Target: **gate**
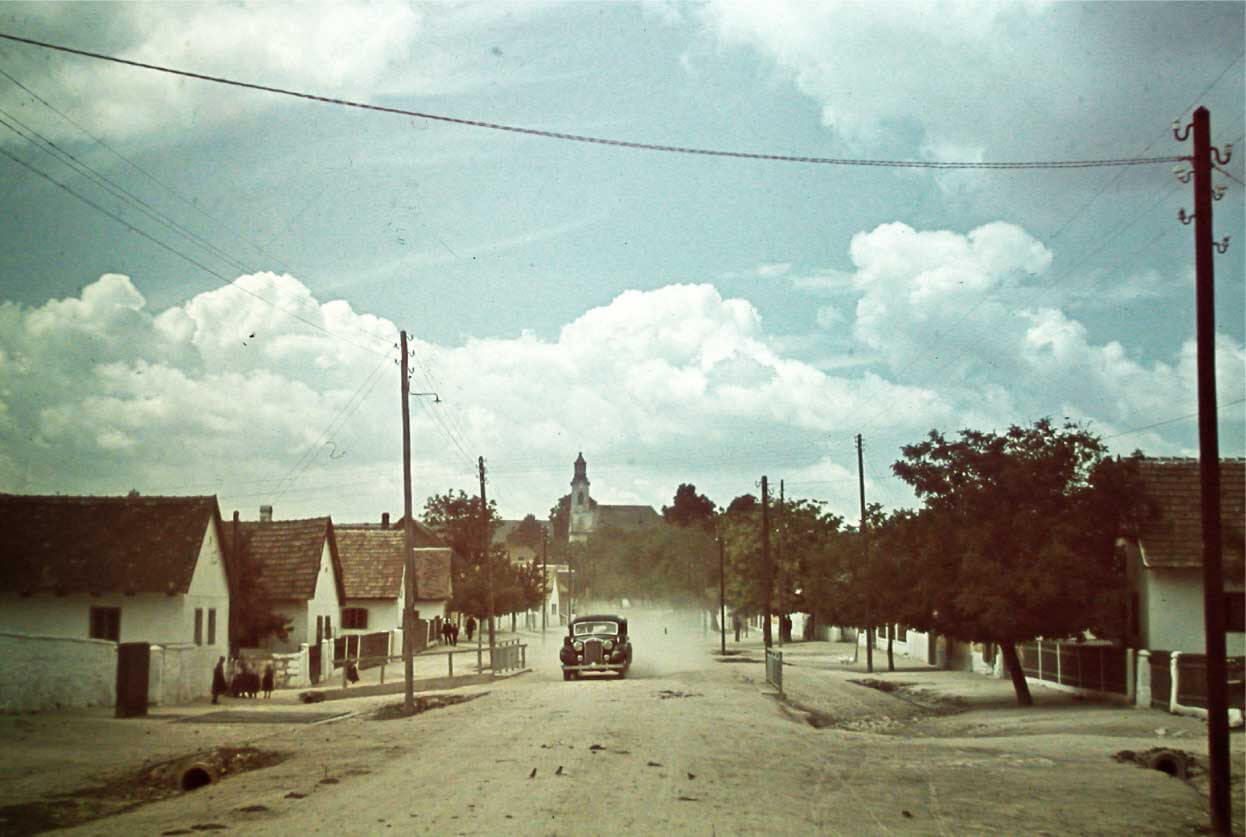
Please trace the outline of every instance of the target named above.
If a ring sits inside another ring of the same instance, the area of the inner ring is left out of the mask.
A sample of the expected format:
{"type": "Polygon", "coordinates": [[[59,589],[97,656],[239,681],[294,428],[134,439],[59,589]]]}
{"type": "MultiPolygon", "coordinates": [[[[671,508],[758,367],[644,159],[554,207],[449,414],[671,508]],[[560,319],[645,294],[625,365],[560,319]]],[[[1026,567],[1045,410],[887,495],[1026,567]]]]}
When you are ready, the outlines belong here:
{"type": "Polygon", "coordinates": [[[321,643],[308,646],[309,681],[313,684],[318,683],[321,678],[321,643]]]}
{"type": "Polygon", "coordinates": [[[130,642],[117,644],[116,693],[115,715],[120,718],[148,715],[148,700],[150,661],[150,644],[143,642],[130,642]]]}
{"type": "Polygon", "coordinates": [[[776,688],[781,695],[783,693],[782,652],[775,652],[768,649],[765,652],[766,676],[766,682],[776,688]]]}

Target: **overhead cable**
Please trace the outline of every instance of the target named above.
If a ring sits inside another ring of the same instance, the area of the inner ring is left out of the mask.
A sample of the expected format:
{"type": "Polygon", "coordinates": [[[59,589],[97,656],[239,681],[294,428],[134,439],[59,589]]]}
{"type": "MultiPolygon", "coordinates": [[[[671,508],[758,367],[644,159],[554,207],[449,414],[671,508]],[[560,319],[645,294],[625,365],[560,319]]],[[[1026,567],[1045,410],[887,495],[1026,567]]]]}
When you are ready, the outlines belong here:
{"type": "Polygon", "coordinates": [[[335,105],[459,125],[567,141],[660,152],[716,157],[841,166],[935,169],[1066,169],[1163,164],[1184,161],[1186,156],[1087,160],[976,162],[854,159],[735,151],[657,144],[551,131],[364,103],[156,65],[8,34],[0,32],[0,38],[85,57],[188,78],[335,105]]]}

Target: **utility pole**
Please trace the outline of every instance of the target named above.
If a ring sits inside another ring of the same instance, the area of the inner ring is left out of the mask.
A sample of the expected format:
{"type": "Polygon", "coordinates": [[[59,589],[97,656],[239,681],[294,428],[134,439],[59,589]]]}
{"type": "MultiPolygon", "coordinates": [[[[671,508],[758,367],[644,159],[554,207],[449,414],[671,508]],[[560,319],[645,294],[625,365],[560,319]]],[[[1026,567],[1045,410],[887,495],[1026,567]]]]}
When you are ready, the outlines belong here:
{"type": "MultiPolygon", "coordinates": [[[[1196,279],[1196,322],[1203,577],[1209,758],[1210,814],[1212,832],[1218,835],[1231,834],[1230,762],[1227,713],[1226,650],[1221,534],[1220,481],[1215,364],[1214,251],[1222,253],[1228,249],[1228,238],[1214,242],[1212,202],[1224,193],[1211,182],[1214,152],[1215,163],[1226,166],[1232,153],[1229,145],[1224,155],[1211,146],[1210,111],[1201,106],[1193,113],[1193,167],[1196,279]]],[[[1190,136],[1190,126],[1181,131],[1179,119],[1174,125],[1174,137],[1181,142],[1190,136]]],[[[1191,221],[1182,208],[1178,219],[1187,224],[1191,221]]],[[[1189,180],[1188,171],[1178,175],[1184,182],[1189,180]]]]}
{"type": "Polygon", "coordinates": [[[771,613],[774,575],[770,554],[768,507],[768,481],[766,476],[762,476],[761,481],[762,503],[762,533],[764,585],[765,594],[763,631],[764,647],[768,648],[772,647],[771,613]]]}
{"type": "Polygon", "coordinates": [[[783,563],[783,532],[785,519],[784,514],[784,480],[780,479],[780,496],[778,508],[779,522],[777,529],[777,556],[776,560],[777,574],[777,605],[779,612],[779,624],[778,643],[781,647],[784,643],[784,628],[787,611],[785,600],[785,579],[783,563]]]}
{"type": "Polygon", "coordinates": [[[722,656],[726,657],[725,623],[725,547],[723,535],[720,530],[717,538],[719,547],[720,569],[720,610],[719,614],[721,646],[720,649],[722,656]]]}
{"type": "MultiPolygon", "coordinates": [[[[862,436],[857,434],[856,439],[859,479],[859,490],[861,521],[860,527],[861,531],[864,562],[862,566],[868,568],[869,559],[868,536],[863,469],[862,436]]],[[[873,641],[872,610],[870,606],[871,595],[867,584],[866,595],[866,638],[867,672],[873,673],[872,657],[873,641]]]]}
{"type": "Polygon", "coordinates": [[[543,641],[546,633],[546,616],[549,608],[548,601],[547,549],[548,543],[548,530],[543,526],[542,531],[542,608],[541,628],[543,641]]]}
{"type": "Polygon", "coordinates": [[[489,518],[485,486],[485,467],[482,455],[478,460],[481,497],[482,552],[486,565],[487,576],[488,621],[490,656],[490,673],[494,675],[495,630],[494,605],[493,565],[491,551],[489,518]]]}
{"type": "Polygon", "coordinates": [[[412,498],[410,452],[409,387],[407,335],[404,329],[400,334],[401,401],[404,493],[404,525],[403,529],[404,563],[403,649],[405,681],[404,711],[408,714],[414,714],[414,621],[416,570],[412,541],[412,498]]]}

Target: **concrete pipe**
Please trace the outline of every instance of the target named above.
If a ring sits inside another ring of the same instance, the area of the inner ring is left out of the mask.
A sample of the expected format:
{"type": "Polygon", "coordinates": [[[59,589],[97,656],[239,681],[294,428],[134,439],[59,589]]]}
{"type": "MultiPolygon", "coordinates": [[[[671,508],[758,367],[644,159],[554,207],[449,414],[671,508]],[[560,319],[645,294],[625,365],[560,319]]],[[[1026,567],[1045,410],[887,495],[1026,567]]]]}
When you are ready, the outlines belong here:
{"type": "Polygon", "coordinates": [[[212,766],[204,762],[197,761],[185,766],[179,775],[179,786],[184,791],[192,791],[215,782],[217,777],[215,771],[212,766]]]}
{"type": "Polygon", "coordinates": [[[1186,756],[1182,753],[1170,750],[1161,750],[1149,755],[1147,762],[1147,766],[1183,780],[1188,778],[1188,762],[1186,756]]]}

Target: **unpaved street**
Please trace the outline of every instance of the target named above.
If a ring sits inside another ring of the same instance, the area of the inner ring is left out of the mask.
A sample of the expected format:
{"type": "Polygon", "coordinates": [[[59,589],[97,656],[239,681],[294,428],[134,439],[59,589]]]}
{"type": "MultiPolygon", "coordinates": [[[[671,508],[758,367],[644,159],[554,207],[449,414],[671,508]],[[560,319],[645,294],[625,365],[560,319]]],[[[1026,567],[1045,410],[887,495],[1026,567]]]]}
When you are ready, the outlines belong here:
{"type": "MultiPolygon", "coordinates": [[[[833,670],[789,645],[793,690],[821,695],[816,728],[801,709],[781,703],[764,684],[760,662],[719,662],[708,639],[632,618],[636,663],[629,678],[563,682],[556,664],[557,636],[531,642],[531,673],[466,693],[488,695],[409,718],[382,721],[360,716],[320,726],[294,727],[265,745],[291,753],[286,762],[75,829],[80,834],[198,833],[219,826],[245,834],[795,834],[964,833],[1139,834],[1192,833],[1205,816],[1196,788],[1158,772],[1112,761],[1112,752],[1155,746],[1154,727],[1182,737],[1171,745],[1205,753],[1200,723],[1139,710],[1081,706],[1064,699],[1024,713],[998,701],[955,714],[934,715],[892,695],[849,682],[860,674],[833,670]]],[[[920,683],[925,673],[892,676],[920,683]]],[[[372,707],[395,702],[373,698],[372,707]]]]}

